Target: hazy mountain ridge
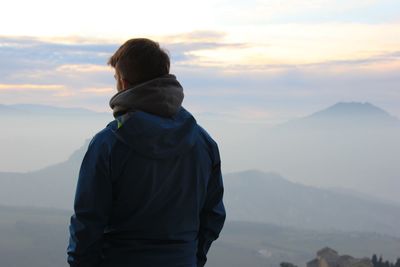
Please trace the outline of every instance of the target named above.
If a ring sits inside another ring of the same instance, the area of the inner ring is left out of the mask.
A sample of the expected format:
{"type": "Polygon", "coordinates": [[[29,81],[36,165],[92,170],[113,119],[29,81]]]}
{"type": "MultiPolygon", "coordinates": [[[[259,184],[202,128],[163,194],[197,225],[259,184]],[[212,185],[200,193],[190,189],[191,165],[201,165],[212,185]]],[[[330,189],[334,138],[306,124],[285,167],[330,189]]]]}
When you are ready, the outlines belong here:
{"type": "MultiPolygon", "coordinates": [[[[248,135],[243,139],[232,138],[231,143],[223,143],[230,136],[222,134],[220,144],[223,165],[229,164],[250,169],[276,170],[272,173],[251,170],[224,174],[225,190],[225,203],[227,208],[228,220],[221,236],[210,253],[209,267],[276,266],[283,260],[300,264],[313,258],[315,251],[325,246],[335,247],[341,252],[357,256],[370,256],[374,253],[383,254],[385,258],[399,257],[400,239],[389,235],[399,235],[399,205],[387,203],[370,197],[362,189],[361,196],[350,191],[340,192],[305,185],[294,181],[308,181],[304,177],[313,175],[329,187],[325,180],[333,176],[340,186],[351,186],[356,189],[369,179],[365,176],[358,180],[354,178],[359,171],[381,181],[373,187],[378,191],[381,185],[392,187],[394,193],[398,192],[398,149],[399,145],[397,132],[390,126],[390,132],[383,132],[378,127],[373,131],[357,130],[361,135],[351,135],[350,130],[337,127],[331,132],[317,124],[300,130],[277,131],[277,135],[255,129],[253,136],[248,135]],[[339,164],[332,151],[337,151],[337,157],[347,165],[339,164]],[[235,222],[231,220],[256,221],[260,223],[235,222]],[[342,167],[342,174],[331,171],[342,167]],[[249,140],[256,140],[255,146],[249,145],[249,140]],[[232,152],[225,150],[224,146],[232,147],[232,152]],[[305,169],[303,173],[299,172],[298,165],[305,169]],[[228,157],[236,157],[234,162],[228,157]]],[[[0,265],[43,267],[63,266],[67,239],[67,227],[71,211],[62,211],[32,208],[0,207],[0,231],[7,242],[0,245],[0,265]]],[[[65,161],[36,171],[21,173],[0,173],[0,204],[27,206],[45,206],[71,210],[78,171],[87,143],[65,161]]],[[[3,115],[3,119],[9,127],[11,118],[3,115]]],[[[98,124],[105,126],[108,120],[100,119],[98,124]]],[[[221,123],[214,131],[218,132],[224,127],[221,123]]],[[[66,122],[60,115],[59,126],[66,122]]],[[[82,125],[86,125],[87,119],[82,119],[82,125]]],[[[74,121],[80,116],[70,116],[74,121]]],[[[246,132],[246,128],[240,128],[240,132],[246,132]]],[[[36,126],[37,122],[32,120],[32,125],[36,126]]]]}
{"type": "Polygon", "coordinates": [[[19,173],[6,173],[0,172],[0,204],[10,205],[60,208],[67,209],[72,209],[73,205],[73,198],[77,181],[80,165],[87,147],[88,141],[82,147],[71,155],[67,161],[50,166],[33,172],[19,173]]]}
{"type": "Polygon", "coordinates": [[[284,179],[274,173],[264,173],[252,170],[224,175],[225,189],[225,198],[229,219],[235,220],[270,223],[308,229],[319,229],[323,230],[332,229],[347,231],[363,231],[376,232],[400,236],[400,230],[397,225],[400,220],[400,205],[393,205],[375,201],[372,197],[368,200],[353,196],[346,195],[327,190],[294,183],[284,179]]]}
{"type": "Polygon", "coordinates": [[[0,170],[9,172],[22,171],[32,171],[49,166],[58,162],[65,161],[76,148],[80,147],[85,140],[92,137],[97,132],[105,127],[113,118],[111,113],[99,113],[87,109],[75,108],[65,108],[42,105],[19,104],[17,105],[0,105],[0,122],[3,126],[0,138],[0,170]]]}
{"type": "MultiPolygon", "coordinates": [[[[260,171],[251,170],[240,172],[224,174],[225,194],[225,203],[227,208],[229,220],[234,220],[270,223],[308,229],[319,229],[323,230],[332,229],[347,231],[366,231],[390,234],[400,236],[400,231],[396,222],[400,221],[400,206],[381,203],[373,200],[367,200],[330,191],[326,189],[315,188],[291,182],[275,173],[264,173],[260,171]]],[[[68,161],[31,173],[0,173],[0,204],[27,206],[38,206],[68,209],[72,209],[73,199],[80,163],[87,146],[87,144],[72,155],[68,161]]]]}
{"type": "MultiPolygon", "coordinates": [[[[363,103],[359,102],[339,102],[323,110],[314,113],[305,117],[291,120],[287,122],[277,126],[277,129],[284,128],[291,128],[295,129],[310,128],[319,129],[334,130],[338,128],[349,127],[353,130],[359,128],[363,129],[371,126],[372,125],[382,127],[389,127],[400,128],[400,120],[396,117],[390,114],[384,110],[368,102],[363,103]]],[[[373,128],[372,128],[372,130],[378,130],[373,128]]]]}
{"type": "Polygon", "coordinates": [[[400,206],[400,203],[394,202],[387,199],[385,199],[378,197],[366,194],[352,189],[340,187],[329,187],[328,190],[334,192],[348,196],[355,197],[363,200],[370,201],[378,202],[379,203],[391,205],[400,206]]]}
{"type": "Polygon", "coordinates": [[[47,105],[31,104],[16,104],[8,105],[0,104],[0,116],[5,115],[36,115],[55,116],[66,115],[64,116],[84,115],[91,116],[95,115],[100,116],[109,116],[109,114],[104,112],[97,112],[89,109],[83,108],[77,108],[59,107],[47,105]]]}
{"type": "MultiPolygon", "coordinates": [[[[349,194],[337,193],[303,184],[334,186],[328,182],[333,181],[343,187],[356,189],[365,194],[365,185],[371,186],[373,192],[386,197],[398,197],[397,188],[400,169],[398,162],[398,152],[400,148],[397,132],[393,131],[386,135],[374,135],[362,130],[363,135],[351,135],[338,128],[338,132],[313,134],[309,131],[287,131],[279,134],[263,136],[260,132],[248,139],[264,141],[267,143],[257,143],[254,147],[248,144],[248,140],[234,140],[233,154],[223,148],[232,144],[221,144],[223,164],[232,164],[243,169],[253,169],[274,170],[278,173],[283,173],[287,180],[276,174],[251,172],[242,172],[236,175],[243,177],[253,177],[243,183],[242,179],[228,179],[235,174],[226,174],[226,193],[228,208],[232,211],[227,217],[237,220],[259,221],[307,228],[340,229],[360,229],[368,231],[379,231],[396,234],[400,231],[393,222],[399,221],[399,211],[397,206],[374,200],[365,199],[349,194]],[[244,145],[246,149],[237,149],[239,145],[244,145]],[[311,176],[318,177],[311,180],[306,180],[311,176]],[[392,195],[385,194],[385,190],[392,193],[392,195]],[[342,214],[337,219],[334,214],[342,214]],[[292,181],[301,181],[298,185],[292,181]],[[349,221],[343,220],[349,215],[349,221]],[[237,203],[229,208],[230,203],[237,203]],[[275,207],[269,203],[277,203],[275,207]],[[354,210],[346,210],[352,206],[354,210]],[[236,157],[232,162],[230,157],[236,157]],[[358,178],[358,173],[364,174],[358,178]]],[[[36,171],[24,173],[0,173],[0,204],[15,205],[29,205],[55,207],[72,209],[72,201],[81,160],[86,149],[86,145],[80,149],[67,161],[36,171]]],[[[19,158],[24,155],[15,155],[19,158]]]]}
{"type": "Polygon", "coordinates": [[[400,147],[400,125],[399,120],[370,104],[354,103],[339,103],[323,111],[315,113],[305,118],[297,119],[269,129],[262,128],[246,133],[246,128],[241,129],[240,137],[235,140],[227,140],[221,139],[222,147],[222,154],[226,165],[236,171],[241,169],[234,166],[239,166],[243,169],[259,169],[265,171],[273,170],[294,181],[313,186],[324,187],[344,187],[394,202],[400,203],[400,199],[397,189],[400,185],[400,165],[398,164],[400,147]],[[358,110],[352,115],[347,115],[346,110],[358,110]]]}
{"type": "Polygon", "coordinates": [[[0,104],[0,116],[11,115],[15,115],[26,114],[26,112],[16,109],[9,105],[6,105],[0,104]]]}

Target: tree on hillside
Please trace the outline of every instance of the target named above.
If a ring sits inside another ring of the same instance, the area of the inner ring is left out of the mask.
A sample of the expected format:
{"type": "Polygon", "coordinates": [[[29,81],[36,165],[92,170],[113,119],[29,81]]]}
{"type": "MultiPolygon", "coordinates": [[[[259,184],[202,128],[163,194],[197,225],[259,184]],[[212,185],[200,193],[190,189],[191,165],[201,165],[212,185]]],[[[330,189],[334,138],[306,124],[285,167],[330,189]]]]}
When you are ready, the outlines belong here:
{"type": "Polygon", "coordinates": [[[376,266],[380,267],[384,267],[382,255],[381,254],[378,261],[378,265],[376,266]]]}
{"type": "Polygon", "coordinates": [[[378,267],[378,259],[376,254],[373,255],[371,260],[374,267],[378,267]]]}
{"type": "Polygon", "coordinates": [[[374,267],[400,267],[400,258],[397,259],[396,263],[392,263],[387,260],[385,262],[382,257],[381,255],[378,260],[376,254],[374,254],[371,259],[371,261],[374,267]]]}
{"type": "Polygon", "coordinates": [[[287,262],[282,262],[281,264],[280,262],[280,267],[299,267],[291,263],[287,262]]]}

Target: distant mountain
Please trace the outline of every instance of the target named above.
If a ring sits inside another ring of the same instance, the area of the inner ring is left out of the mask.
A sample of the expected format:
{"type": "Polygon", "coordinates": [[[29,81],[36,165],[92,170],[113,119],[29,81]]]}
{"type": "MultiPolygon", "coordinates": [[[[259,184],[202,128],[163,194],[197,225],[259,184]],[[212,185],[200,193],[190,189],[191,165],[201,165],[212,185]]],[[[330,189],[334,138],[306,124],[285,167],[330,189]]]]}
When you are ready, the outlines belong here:
{"type": "Polygon", "coordinates": [[[16,109],[9,105],[4,105],[0,104],[0,116],[7,115],[18,114],[18,115],[22,114],[26,114],[26,112],[16,109]]]}
{"type": "Polygon", "coordinates": [[[72,209],[73,205],[73,199],[78,176],[79,168],[88,144],[88,140],[85,145],[73,153],[67,161],[44,168],[34,172],[18,173],[0,173],[0,205],[9,205],[46,207],[68,209],[72,209]]]}
{"type": "Polygon", "coordinates": [[[400,120],[379,107],[367,102],[363,103],[359,102],[339,102],[323,110],[314,113],[303,118],[292,120],[281,125],[280,127],[303,128],[308,127],[332,129],[337,129],[337,127],[350,127],[353,129],[371,127],[396,127],[400,128],[400,120]]]}
{"type": "MultiPolygon", "coordinates": [[[[328,130],[315,124],[298,129],[281,129],[277,131],[254,131],[254,135],[248,135],[240,139],[233,134],[222,136],[219,143],[224,170],[230,165],[232,169],[260,169],[265,171],[272,170],[283,175],[287,180],[275,174],[251,172],[245,173],[236,173],[238,177],[253,177],[248,180],[238,179],[229,179],[234,173],[226,175],[226,197],[231,219],[274,223],[316,229],[327,228],[373,231],[398,234],[400,230],[394,223],[399,221],[398,205],[361,197],[357,194],[344,194],[314,187],[336,187],[347,188],[400,203],[398,191],[400,185],[399,172],[400,131],[395,128],[380,127],[374,122],[366,129],[349,130],[349,127],[338,127],[328,130]]],[[[80,161],[86,148],[86,144],[67,161],[38,170],[25,173],[0,173],[0,204],[45,206],[71,209],[80,161]]],[[[2,131],[6,133],[10,130],[9,138],[2,148],[5,156],[0,160],[3,162],[14,156],[13,163],[18,164],[31,149],[30,145],[37,150],[28,158],[32,161],[43,154],[52,157],[49,148],[59,151],[61,146],[71,148],[76,146],[67,142],[72,139],[72,135],[90,128],[88,124],[97,120],[82,119],[79,125],[75,124],[82,116],[71,116],[71,121],[60,119],[45,121],[27,119],[22,126],[11,127],[11,121],[3,119],[3,125],[8,125],[2,131]],[[21,142],[21,133],[29,133],[27,139],[21,142]],[[43,144],[38,145],[38,140],[41,136],[43,144]],[[21,151],[15,149],[22,142],[21,151]]],[[[108,121],[100,119],[97,124],[104,127],[108,121]]],[[[245,128],[236,130],[241,133],[245,128]]],[[[375,109],[367,105],[368,110],[375,109]]]]}
{"type": "MultiPolygon", "coordinates": [[[[265,173],[258,171],[245,171],[226,174],[224,179],[225,183],[225,201],[228,212],[228,219],[235,220],[269,223],[309,229],[334,229],[348,231],[369,231],[396,235],[400,236],[400,228],[397,227],[400,220],[400,206],[385,204],[377,201],[358,198],[326,190],[294,183],[289,181],[274,173],[265,173]]],[[[74,193],[80,164],[87,146],[87,144],[72,155],[68,161],[35,172],[25,173],[0,173],[0,203],[5,205],[36,206],[72,209],[74,193]]]]}
{"type": "Polygon", "coordinates": [[[373,198],[369,199],[337,193],[333,191],[303,185],[291,182],[274,173],[265,173],[258,171],[246,171],[225,174],[225,201],[228,212],[228,217],[232,220],[236,220],[269,223],[311,229],[318,229],[322,230],[333,229],[347,231],[365,231],[400,235],[398,224],[400,220],[400,205],[393,205],[375,201],[373,198]]]}
{"type": "Polygon", "coordinates": [[[357,118],[366,117],[372,117],[385,119],[389,119],[391,120],[396,118],[392,116],[389,113],[378,107],[370,103],[366,102],[362,103],[363,102],[339,102],[321,111],[317,112],[309,117],[322,117],[326,118],[329,117],[333,118],[337,117],[346,118],[353,117],[357,118]]]}
{"type": "MultiPolygon", "coordinates": [[[[400,124],[398,119],[392,116],[385,111],[369,103],[353,103],[338,103],[328,108],[305,117],[291,121],[273,128],[265,128],[242,134],[240,138],[221,139],[222,149],[222,156],[225,161],[225,168],[232,170],[238,170],[237,165],[244,169],[259,169],[265,171],[273,170],[285,176],[290,180],[309,185],[321,187],[343,187],[395,202],[400,203],[400,196],[397,189],[400,185],[399,175],[400,171],[399,157],[400,145],[400,124]]],[[[237,131],[248,131],[245,127],[237,131]]]]}
{"type": "Polygon", "coordinates": [[[109,114],[92,111],[93,110],[82,108],[75,108],[59,107],[46,105],[32,104],[24,104],[2,105],[0,103],[0,116],[5,115],[48,115],[46,116],[61,115],[71,116],[80,115],[109,115],[109,114]]]}
{"type": "Polygon", "coordinates": [[[45,167],[66,160],[70,154],[86,140],[105,127],[108,123],[114,119],[111,111],[107,113],[101,113],[86,109],[78,108],[67,108],[42,105],[22,104],[15,105],[0,105],[0,124],[3,125],[0,137],[0,171],[30,171],[45,167]]]}

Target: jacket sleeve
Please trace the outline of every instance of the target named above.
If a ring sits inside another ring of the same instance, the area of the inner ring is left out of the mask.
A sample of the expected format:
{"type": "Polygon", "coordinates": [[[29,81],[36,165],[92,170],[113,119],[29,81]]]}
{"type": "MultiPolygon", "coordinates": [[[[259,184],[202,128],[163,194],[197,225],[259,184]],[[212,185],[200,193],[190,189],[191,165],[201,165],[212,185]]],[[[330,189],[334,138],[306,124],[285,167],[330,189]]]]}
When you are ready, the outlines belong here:
{"type": "Polygon", "coordinates": [[[215,161],[207,188],[207,193],[206,200],[200,215],[200,225],[198,241],[197,258],[197,267],[200,267],[204,266],[207,260],[206,256],[211,245],[219,236],[225,222],[226,214],[223,202],[223,194],[224,190],[221,169],[221,164],[217,147],[215,147],[214,152],[217,158],[215,161]]]}
{"type": "Polygon", "coordinates": [[[102,241],[104,229],[107,223],[111,208],[112,196],[112,187],[111,180],[109,176],[109,167],[108,152],[104,143],[95,136],[90,143],[81,165],[75,197],[74,206],[74,213],[71,217],[69,229],[70,233],[69,244],[67,249],[68,261],[71,267],[91,267],[98,266],[101,260],[102,241]]]}

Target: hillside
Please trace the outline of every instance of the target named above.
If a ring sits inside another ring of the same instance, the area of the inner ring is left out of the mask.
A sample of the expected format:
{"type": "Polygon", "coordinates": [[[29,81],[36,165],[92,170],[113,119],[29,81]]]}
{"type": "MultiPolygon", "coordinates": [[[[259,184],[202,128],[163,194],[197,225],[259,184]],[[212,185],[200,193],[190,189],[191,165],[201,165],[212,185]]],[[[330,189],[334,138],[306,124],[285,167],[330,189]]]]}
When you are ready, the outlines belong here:
{"type": "Polygon", "coordinates": [[[265,173],[258,171],[243,171],[224,175],[225,189],[225,200],[230,219],[235,220],[270,223],[308,229],[314,229],[327,230],[332,229],[344,231],[365,231],[389,234],[400,236],[400,230],[398,226],[400,219],[400,205],[395,205],[384,203],[373,198],[368,199],[319,188],[307,186],[291,182],[274,173],[265,173]]]}
{"type": "MultiPolygon", "coordinates": [[[[345,231],[367,231],[400,236],[400,230],[397,223],[400,219],[400,206],[383,203],[372,198],[368,199],[291,182],[276,174],[257,171],[244,171],[224,175],[225,191],[225,202],[228,212],[228,220],[234,220],[269,223],[300,228],[327,230],[333,229],[345,231]]],[[[22,174],[14,173],[0,173],[0,204],[6,205],[35,206],[72,209],[73,197],[80,163],[85,147],[79,150],[66,162],[43,169],[36,172],[22,174]]]]}
{"type": "Polygon", "coordinates": [[[249,169],[259,169],[267,172],[272,170],[295,182],[320,187],[343,187],[391,201],[400,203],[400,196],[397,189],[400,185],[399,175],[400,171],[399,159],[400,143],[400,121],[386,112],[370,104],[356,103],[339,103],[326,109],[270,129],[261,129],[248,134],[242,133],[241,137],[228,142],[222,141],[222,155],[225,160],[225,167],[234,171],[249,169]]]}
{"type": "MultiPolygon", "coordinates": [[[[295,262],[300,266],[314,257],[315,251],[328,245],[336,248],[341,252],[360,257],[370,257],[375,253],[393,261],[397,257],[400,250],[400,239],[372,233],[352,232],[341,232],[331,231],[327,232],[313,231],[307,231],[268,224],[241,222],[233,222],[227,221],[219,239],[212,245],[207,266],[212,267],[277,267],[281,261],[295,262]]],[[[21,208],[0,206],[0,230],[2,237],[0,241],[0,266],[27,267],[59,267],[66,266],[66,250],[68,239],[68,228],[70,212],[61,210],[20,207],[21,208]]]]}

